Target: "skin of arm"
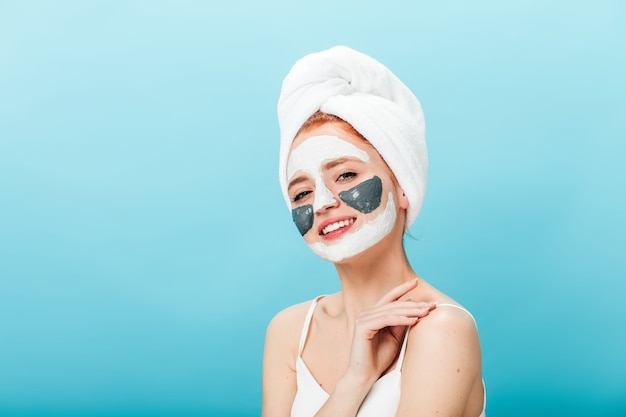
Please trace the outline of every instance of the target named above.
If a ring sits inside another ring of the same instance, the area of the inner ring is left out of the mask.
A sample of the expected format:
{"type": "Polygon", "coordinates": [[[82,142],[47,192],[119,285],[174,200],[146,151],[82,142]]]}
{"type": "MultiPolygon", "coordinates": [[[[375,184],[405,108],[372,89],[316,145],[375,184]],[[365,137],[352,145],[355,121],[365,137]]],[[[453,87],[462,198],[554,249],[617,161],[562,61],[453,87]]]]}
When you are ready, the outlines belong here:
{"type": "Polygon", "coordinates": [[[479,416],[483,406],[483,390],[481,368],[481,355],[479,339],[475,323],[467,313],[455,308],[441,307],[436,309],[412,328],[409,337],[405,359],[402,370],[402,389],[399,407],[396,417],[446,417],[479,416]]]}
{"type": "Polygon", "coordinates": [[[288,308],[277,314],[268,325],[264,349],[262,391],[262,417],[289,417],[293,401],[297,390],[295,366],[300,333],[305,318],[309,303],[302,303],[288,308]]]}
{"type": "MultiPolygon", "coordinates": [[[[262,393],[262,417],[288,417],[297,391],[295,364],[299,341],[292,336],[296,333],[299,337],[306,312],[310,303],[306,303],[288,308],[277,314],[268,325],[264,351],[262,393]]],[[[365,381],[352,377],[352,374],[347,374],[339,380],[333,392],[320,412],[324,416],[324,409],[336,416],[355,416],[361,403],[374,381],[365,381]]]]}

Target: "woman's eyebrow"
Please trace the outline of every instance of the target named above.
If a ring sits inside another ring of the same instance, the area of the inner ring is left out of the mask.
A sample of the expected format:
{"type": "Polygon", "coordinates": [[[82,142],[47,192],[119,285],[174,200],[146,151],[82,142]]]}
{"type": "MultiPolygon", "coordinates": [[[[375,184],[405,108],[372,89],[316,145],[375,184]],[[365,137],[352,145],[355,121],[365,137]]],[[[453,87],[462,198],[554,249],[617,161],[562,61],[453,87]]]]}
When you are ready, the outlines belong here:
{"type": "Polygon", "coordinates": [[[334,159],[324,163],[322,168],[327,170],[330,169],[347,162],[363,162],[362,160],[358,158],[344,157],[342,158],[334,159]]]}
{"type": "Polygon", "coordinates": [[[302,175],[299,175],[291,180],[288,185],[288,188],[290,188],[300,183],[307,181],[307,177],[302,175]]]}

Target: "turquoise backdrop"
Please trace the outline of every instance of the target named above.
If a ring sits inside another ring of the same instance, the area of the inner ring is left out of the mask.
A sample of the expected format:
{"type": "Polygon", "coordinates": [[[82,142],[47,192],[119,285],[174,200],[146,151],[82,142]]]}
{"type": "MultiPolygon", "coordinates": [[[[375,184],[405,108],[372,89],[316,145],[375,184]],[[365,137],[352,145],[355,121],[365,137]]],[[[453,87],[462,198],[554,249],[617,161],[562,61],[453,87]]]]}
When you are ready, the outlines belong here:
{"type": "Polygon", "coordinates": [[[277,177],[278,132],[275,108],[282,78],[298,57],[341,43],[370,54],[390,67],[417,95],[425,109],[430,162],[429,187],[423,210],[405,244],[415,271],[468,307],[478,320],[482,341],[489,416],[626,416],[626,260],[626,7],[623,1],[342,1],[79,1],[4,1],[0,1],[0,416],[259,416],[261,399],[261,363],[265,326],[275,313],[288,305],[339,289],[333,267],[311,254],[300,239],[281,197],[277,177]]]}

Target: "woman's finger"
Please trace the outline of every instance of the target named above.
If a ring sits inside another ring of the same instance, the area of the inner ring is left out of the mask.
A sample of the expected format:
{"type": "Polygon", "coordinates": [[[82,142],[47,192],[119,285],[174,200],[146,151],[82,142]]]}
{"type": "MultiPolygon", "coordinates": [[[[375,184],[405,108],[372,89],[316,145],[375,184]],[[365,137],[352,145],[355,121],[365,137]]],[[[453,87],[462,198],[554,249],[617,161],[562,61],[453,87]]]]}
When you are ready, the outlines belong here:
{"type": "Polygon", "coordinates": [[[362,314],[357,317],[356,332],[365,335],[369,338],[380,330],[387,327],[404,326],[410,326],[415,324],[419,319],[428,315],[431,309],[427,307],[420,308],[410,307],[398,307],[396,308],[383,310],[362,314]]]}
{"type": "Polygon", "coordinates": [[[363,311],[358,315],[362,319],[366,319],[378,316],[391,315],[395,314],[404,315],[409,317],[414,316],[422,317],[428,314],[434,308],[434,303],[406,301],[397,301],[392,303],[383,305],[375,308],[363,311]]]}
{"type": "Polygon", "coordinates": [[[367,339],[371,339],[373,337],[382,329],[403,326],[413,326],[419,319],[419,317],[408,317],[404,315],[388,315],[384,316],[380,316],[361,321],[357,320],[357,325],[354,333],[359,333],[367,339]]]}
{"type": "Polygon", "coordinates": [[[415,288],[418,284],[417,278],[412,280],[401,284],[393,288],[378,301],[375,306],[377,306],[395,301],[408,292],[415,288]]]}

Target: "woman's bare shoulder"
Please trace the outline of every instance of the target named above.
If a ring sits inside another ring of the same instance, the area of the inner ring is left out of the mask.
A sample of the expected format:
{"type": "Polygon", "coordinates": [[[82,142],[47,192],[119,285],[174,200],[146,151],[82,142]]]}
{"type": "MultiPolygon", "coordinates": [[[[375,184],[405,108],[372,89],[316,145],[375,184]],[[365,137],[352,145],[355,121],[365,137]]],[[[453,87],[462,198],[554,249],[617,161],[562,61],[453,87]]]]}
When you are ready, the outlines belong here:
{"type": "Polygon", "coordinates": [[[430,312],[429,315],[421,319],[414,329],[416,333],[422,333],[422,337],[427,337],[426,334],[431,334],[434,336],[445,334],[452,332],[459,334],[460,337],[467,336],[472,336],[477,334],[477,329],[475,319],[468,310],[456,303],[438,303],[437,307],[430,312]]]}
{"type": "Polygon", "coordinates": [[[410,334],[420,334],[415,339],[425,340],[423,338],[434,337],[451,332],[467,336],[471,336],[477,334],[477,330],[475,321],[471,313],[455,300],[424,281],[422,281],[416,291],[420,289],[421,293],[416,293],[415,298],[419,301],[435,302],[437,307],[430,312],[427,316],[420,319],[416,326],[411,330],[410,334]]]}
{"type": "MultiPolygon", "coordinates": [[[[405,359],[402,369],[402,386],[412,387],[409,395],[402,395],[399,409],[416,411],[425,410],[443,410],[440,414],[461,415],[478,414],[483,405],[483,395],[481,364],[481,352],[477,329],[473,317],[456,303],[444,305],[439,305],[410,329],[405,359]],[[450,390],[443,390],[439,387],[450,387],[450,390]]],[[[397,415],[410,415],[405,412],[397,415]]]]}
{"type": "Polygon", "coordinates": [[[264,369],[276,368],[285,365],[291,372],[295,372],[295,359],[297,355],[300,336],[308,308],[310,307],[312,301],[308,301],[290,306],[281,311],[274,316],[267,327],[264,352],[265,357],[264,364],[264,369]]]}
{"type": "Polygon", "coordinates": [[[416,349],[431,354],[445,354],[444,352],[453,353],[449,350],[461,349],[473,356],[480,357],[480,343],[475,318],[465,309],[456,303],[439,305],[425,317],[421,318],[417,324],[412,328],[409,334],[409,343],[412,347],[411,351],[416,349]]]}
{"type": "Polygon", "coordinates": [[[302,329],[307,312],[310,307],[313,300],[308,301],[289,306],[276,314],[269,323],[267,333],[276,335],[287,336],[299,335],[302,329]]]}

